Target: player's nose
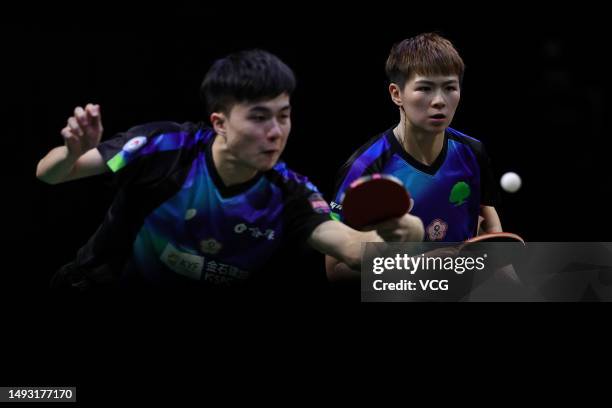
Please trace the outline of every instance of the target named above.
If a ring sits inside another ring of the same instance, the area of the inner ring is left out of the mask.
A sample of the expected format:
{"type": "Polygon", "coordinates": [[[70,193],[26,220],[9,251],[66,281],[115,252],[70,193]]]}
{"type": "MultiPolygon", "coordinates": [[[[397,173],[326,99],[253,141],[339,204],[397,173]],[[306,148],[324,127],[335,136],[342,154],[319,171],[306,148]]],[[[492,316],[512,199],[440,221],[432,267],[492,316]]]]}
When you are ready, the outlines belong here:
{"type": "Polygon", "coordinates": [[[276,139],[281,137],[283,135],[283,131],[278,121],[277,120],[273,120],[272,125],[268,132],[268,138],[272,139],[276,139]]]}
{"type": "Polygon", "coordinates": [[[432,106],[436,108],[441,108],[446,106],[446,102],[441,92],[437,92],[432,100],[432,106]]]}

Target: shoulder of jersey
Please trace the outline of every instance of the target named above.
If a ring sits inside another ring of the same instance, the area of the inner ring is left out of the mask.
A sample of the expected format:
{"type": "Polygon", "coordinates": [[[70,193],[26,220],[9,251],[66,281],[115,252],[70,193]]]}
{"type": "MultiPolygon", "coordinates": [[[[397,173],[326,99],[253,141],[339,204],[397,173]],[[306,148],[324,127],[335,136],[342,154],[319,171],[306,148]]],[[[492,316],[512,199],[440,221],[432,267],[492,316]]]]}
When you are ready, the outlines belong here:
{"type": "Polygon", "coordinates": [[[278,176],[284,183],[296,183],[304,186],[309,189],[315,191],[319,190],[311,183],[307,177],[300,174],[288,168],[285,162],[279,161],[273,168],[270,172],[273,174],[278,176]]]}

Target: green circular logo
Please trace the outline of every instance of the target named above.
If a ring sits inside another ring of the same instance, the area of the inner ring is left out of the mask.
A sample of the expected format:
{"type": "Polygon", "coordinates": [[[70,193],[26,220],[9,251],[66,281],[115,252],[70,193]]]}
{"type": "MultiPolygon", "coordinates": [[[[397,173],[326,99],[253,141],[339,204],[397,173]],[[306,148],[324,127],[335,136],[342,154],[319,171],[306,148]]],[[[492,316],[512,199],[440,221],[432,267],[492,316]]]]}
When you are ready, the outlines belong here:
{"type": "Polygon", "coordinates": [[[460,181],[455,184],[452,189],[449,198],[449,202],[453,204],[457,207],[465,203],[467,198],[471,195],[471,190],[469,185],[465,181],[460,181]]]}

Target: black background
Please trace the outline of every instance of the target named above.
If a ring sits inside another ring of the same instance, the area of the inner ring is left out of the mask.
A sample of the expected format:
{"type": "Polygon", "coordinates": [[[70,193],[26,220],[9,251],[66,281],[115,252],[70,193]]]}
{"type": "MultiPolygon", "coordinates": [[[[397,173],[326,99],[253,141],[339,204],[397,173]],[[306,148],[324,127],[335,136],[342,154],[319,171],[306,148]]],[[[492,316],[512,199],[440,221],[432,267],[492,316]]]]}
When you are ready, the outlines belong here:
{"type": "MultiPolygon", "coordinates": [[[[541,4],[497,3],[450,7],[440,2],[417,6],[413,3],[350,5],[315,2],[297,5],[266,3],[245,6],[238,3],[217,7],[156,7],[149,4],[138,10],[102,10],[99,4],[84,9],[82,3],[69,11],[35,7],[38,19],[28,16],[18,23],[5,16],[0,39],[2,53],[3,183],[2,286],[5,363],[12,358],[15,364],[3,367],[9,378],[4,384],[77,384],[82,400],[108,400],[130,391],[145,369],[160,383],[183,377],[175,371],[158,372],[159,365],[206,358],[196,369],[210,372],[213,355],[217,374],[239,385],[261,375],[260,368],[270,363],[266,351],[285,351],[298,338],[310,344],[296,350],[307,359],[313,346],[324,344],[334,352],[326,362],[352,360],[339,344],[359,344],[371,350],[388,328],[410,323],[420,337],[452,324],[447,307],[434,317],[423,309],[408,311],[398,319],[390,307],[369,309],[377,317],[352,325],[350,309],[319,311],[316,298],[307,304],[308,318],[289,309],[290,318],[280,317],[288,308],[199,307],[179,299],[120,296],[65,301],[43,294],[52,271],[70,259],[102,220],[113,193],[103,177],[49,187],[33,177],[38,159],[62,141],[59,132],[75,106],[93,102],[101,104],[107,137],[132,125],[153,120],[195,121],[203,119],[197,88],[211,62],[232,51],[259,46],[277,54],[296,70],[299,85],[294,97],[293,131],[284,157],[293,169],[309,176],[329,199],[336,170],[360,144],[394,124],[398,116],[388,97],[383,65],[392,43],[424,31],[437,31],[454,41],[467,66],[461,104],[452,126],[485,142],[498,176],[511,169],[523,176],[524,187],[514,196],[503,192],[500,210],[505,230],[517,232],[532,241],[607,241],[610,223],[607,201],[611,191],[608,180],[609,39],[607,13],[589,4],[541,4]],[[330,333],[360,331],[351,341],[330,341],[330,333]],[[321,338],[315,335],[317,327],[333,325],[335,329],[321,338]],[[236,354],[241,362],[253,362],[252,369],[237,372],[236,354]],[[366,333],[376,333],[377,342],[364,343],[366,333]],[[280,327],[284,333],[263,344],[269,333],[278,333],[280,327]]],[[[495,319],[457,319],[462,329],[438,337],[439,352],[446,357],[449,343],[479,327],[487,327],[486,343],[504,344],[506,359],[511,348],[527,344],[530,350],[541,350],[543,342],[513,333],[511,328],[523,327],[528,314],[516,308],[509,314],[495,308],[495,319]],[[489,327],[493,321],[503,322],[505,329],[489,327]]],[[[551,312],[536,315],[550,323],[551,312]]],[[[587,332],[584,325],[576,324],[582,336],[587,332]]],[[[191,382],[185,391],[201,389],[191,382]]],[[[136,391],[152,391],[141,385],[136,391]]]]}
{"type": "Polygon", "coordinates": [[[299,83],[293,98],[293,128],[284,157],[292,168],[308,177],[331,199],[336,171],[356,148],[397,121],[398,113],[389,100],[383,66],[390,47],[396,41],[426,31],[436,31],[453,41],[467,65],[460,106],[451,126],[485,142],[497,176],[514,170],[523,177],[523,188],[516,194],[503,193],[499,210],[505,230],[516,232],[533,241],[606,241],[610,222],[606,214],[606,198],[612,189],[606,179],[609,142],[605,127],[609,102],[605,88],[608,83],[604,60],[608,47],[608,31],[591,15],[591,24],[578,26],[581,15],[518,12],[512,9],[479,10],[483,17],[458,16],[430,9],[418,10],[402,19],[393,10],[343,9],[322,13],[321,6],[288,12],[248,11],[238,16],[230,16],[227,9],[212,12],[202,8],[178,8],[153,15],[136,13],[114,15],[90,25],[75,20],[68,24],[25,24],[5,26],[1,42],[5,57],[4,92],[5,129],[4,150],[5,211],[5,245],[27,263],[29,272],[13,271],[19,284],[44,285],[51,272],[71,258],[102,220],[113,193],[104,176],[51,187],[34,179],[36,164],[48,150],[62,142],[59,133],[75,106],[92,102],[101,104],[106,137],[140,123],[157,120],[194,121],[205,120],[198,94],[199,84],[212,61],[232,51],[257,47],[276,53],[294,69],[299,83]]]}

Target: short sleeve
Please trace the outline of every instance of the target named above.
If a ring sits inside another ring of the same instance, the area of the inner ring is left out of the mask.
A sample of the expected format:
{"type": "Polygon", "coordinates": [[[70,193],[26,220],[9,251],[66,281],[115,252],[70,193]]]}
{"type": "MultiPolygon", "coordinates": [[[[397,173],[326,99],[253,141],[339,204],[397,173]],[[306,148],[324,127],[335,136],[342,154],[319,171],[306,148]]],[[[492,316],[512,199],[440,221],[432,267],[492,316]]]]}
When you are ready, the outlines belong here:
{"type": "Polygon", "coordinates": [[[108,168],[114,173],[120,173],[125,169],[138,162],[140,158],[151,155],[163,149],[165,145],[172,144],[172,140],[165,139],[176,139],[176,134],[180,135],[181,125],[170,122],[156,122],[137,126],[134,127],[125,132],[120,133],[98,145],[97,148],[108,168]]]}
{"type": "Polygon", "coordinates": [[[315,186],[305,177],[294,174],[295,179],[285,181],[284,186],[286,197],[283,217],[286,225],[289,239],[299,242],[305,242],[310,236],[316,227],[323,223],[332,219],[330,215],[331,211],[327,202],[323,196],[315,186]]]}

